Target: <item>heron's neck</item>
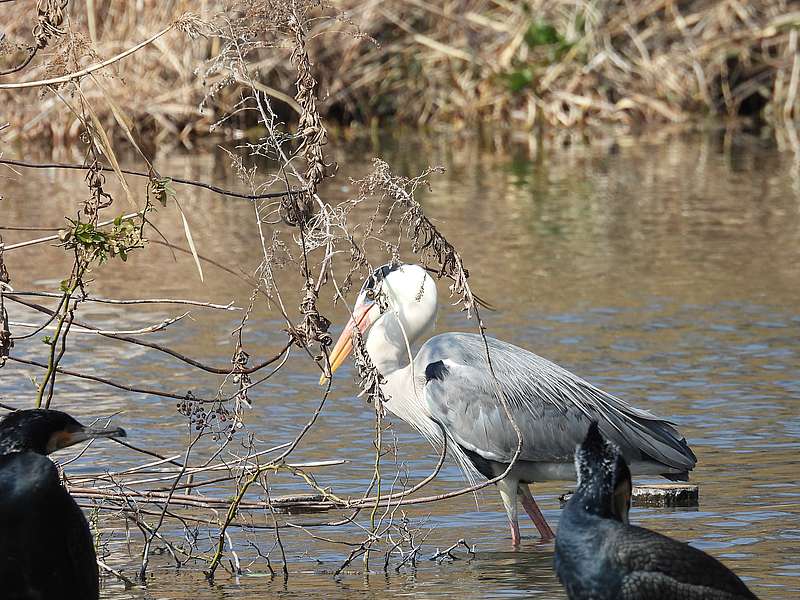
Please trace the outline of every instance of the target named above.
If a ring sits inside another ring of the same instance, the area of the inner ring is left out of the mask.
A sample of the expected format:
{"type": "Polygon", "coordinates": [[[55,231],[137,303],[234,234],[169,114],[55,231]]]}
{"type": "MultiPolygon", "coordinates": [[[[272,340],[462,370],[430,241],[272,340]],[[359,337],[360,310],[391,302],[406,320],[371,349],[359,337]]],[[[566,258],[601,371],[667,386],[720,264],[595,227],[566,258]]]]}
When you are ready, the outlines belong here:
{"type": "MultiPolygon", "coordinates": [[[[410,356],[408,347],[404,344],[393,343],[387,339],[381,338],[379,343],[370,343],[367,347],[368,352],[373,363],[379,372],[386,378],[409,365],[412,357],[410,356]]],[[[374,341],[371,335],[370,342],[374,341]]]]}
{"type": "Polygon", "coordinates": [[[413,359],[412,348],[416,336],[412,337],[415,332],[406,332],[399,324],[398,320],[390,317],[382,319],[370,332],[366,345],[367,351],[373,363],[380,373],[386,378],[401,369],[409,365],[413,359]]]}

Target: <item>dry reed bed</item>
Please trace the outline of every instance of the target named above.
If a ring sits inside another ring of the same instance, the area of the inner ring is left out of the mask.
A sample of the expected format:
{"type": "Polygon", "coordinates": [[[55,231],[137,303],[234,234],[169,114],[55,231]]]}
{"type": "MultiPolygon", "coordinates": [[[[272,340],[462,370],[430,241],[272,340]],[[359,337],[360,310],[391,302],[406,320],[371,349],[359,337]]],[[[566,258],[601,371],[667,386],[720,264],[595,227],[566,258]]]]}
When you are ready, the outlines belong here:
{"type": "MultiPolygon", "coordinates": [[[[397,121],[437,126],[511,125],[515,127],[551,126],[561,128],[615,124],[628,128],[649,122],[680,122],[708,115],[756,115],[775,125],[791,124],[799,119],[800,51],[798,44],[800,13],[788,0],[708,0],[587,3],[583,0],[444,0],[340,0],[320,9],[309,38],[320,90],[319,109],[323,117],[344,123],[397,121]]],[[[207,134],[219,115],[227,113],[241,97],[233,72],[223,63],[213,61],[221,49],[210,28],[208,36],[191,40],[175,30],[98,74],[124,112],[134,119],[145,143],[207,134]]],[[[226,17],[241,14],[221,0],[144,0],[122,3],[103,0],[67,3],[71,34],[53,37],[24,70],[0,77],[0,84],[65,74],[115,55],[154,34],[188,10],[224,30],[226,17]],[[80,61],[64,60],[68,44],[77,48],[80,61]]],[[[1,89],[0,121],[9,121],[5,139],[34,138],[59,144],[76,138],[80,124],[52,92],[1,89]]],[[[292,118],[295,75],[289,52],[255,48],[249,57],[266,89],[292,118]]],[[[0,58],[0,71],[19,64],[36,19],[35,4],[16,2],[3,5],[4,54],[0,58]]],[[[227,135],[242,135],[254,122],[245,112],[224,123],[227,135]]],[[[237,10],[275,10],[276,1],[248,2],[237,10]]],[[[84,83],[88,98],[104,93],[84,83]]],[[[113,125],[113,116],[100,114],[104,124],[113,125]]]]}

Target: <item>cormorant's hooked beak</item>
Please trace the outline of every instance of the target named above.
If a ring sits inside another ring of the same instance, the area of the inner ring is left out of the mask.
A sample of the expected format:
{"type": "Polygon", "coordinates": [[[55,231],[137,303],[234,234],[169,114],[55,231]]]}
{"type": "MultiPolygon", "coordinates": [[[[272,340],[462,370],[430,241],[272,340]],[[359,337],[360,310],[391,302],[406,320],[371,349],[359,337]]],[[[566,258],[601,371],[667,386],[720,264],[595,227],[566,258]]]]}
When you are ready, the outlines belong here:
{"type": "Polygon", "coordinates": [[[319,385],[325,385],[328,380],[353,350],[353,335],[356,328],[363,335],[366,331],[379,316],[378,305],[374,300],[367,300],[357,305],[353,311],[353,316],[348,322],[330,353],[329,357],[330,365],[330,374],[324,373],[320,376],[319,385]]]}
{"type": "Polygon", "coordinates": [[[73,431],[65,430],[61,430],[54,433],[50,436],[47,447],[47,452],[50,453],[76,444],[91,439],[102,437],[110,438],[127,437],[125,430],[119,427],[107,427],[109,428],[91,426],[82,428],[73,431]]]}

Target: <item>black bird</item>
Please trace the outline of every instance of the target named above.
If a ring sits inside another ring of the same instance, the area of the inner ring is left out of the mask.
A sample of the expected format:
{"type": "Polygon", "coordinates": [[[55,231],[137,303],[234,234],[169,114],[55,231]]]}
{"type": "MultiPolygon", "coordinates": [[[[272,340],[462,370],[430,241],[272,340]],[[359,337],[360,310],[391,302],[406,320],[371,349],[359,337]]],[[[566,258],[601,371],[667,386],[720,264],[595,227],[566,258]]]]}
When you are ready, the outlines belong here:
{"type": "Polygon", "coordinates": [[[554,562],[557,576],[565,587],[570,600],[701,600],[740,600],[757,598],[734,573],[713,557],[698,549],[650,530],[628,524],[631,490],[630,472],[617,447],[603,438],[595,421],[590,426],[584,442],[576,449],[575,458],[578,481],[577,488],[564,509],[556,536],[554,562]]]}
{"type": "Polygon", "coordinates": [[[99,596],[98,572],[93,542],[88,524],[80,508],[61,484],[58,471],[47,454],[88,439],[99,437],[126,437],[124,429],[85,427],[66,413],[54,410],[36,409],[11,412],[0,422],[0,596],[5,600],[48,600],[58,598],[73,598],[81,600],[96,600],[99,596]]]}

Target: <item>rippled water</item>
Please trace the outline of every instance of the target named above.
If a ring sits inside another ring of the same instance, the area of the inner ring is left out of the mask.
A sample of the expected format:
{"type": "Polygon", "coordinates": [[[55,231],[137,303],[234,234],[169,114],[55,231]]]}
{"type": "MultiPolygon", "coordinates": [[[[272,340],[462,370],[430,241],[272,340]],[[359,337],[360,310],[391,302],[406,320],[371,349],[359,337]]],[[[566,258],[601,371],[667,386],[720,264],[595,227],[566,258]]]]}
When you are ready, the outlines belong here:
{"type": "MultiPolygon", "coordinates": [[[[691,543],[714,554],[739,573],[761,598],[792,598],[800,589],[800,181],[796,163],[761,140],[742,136],[724,143],[715,136],[632,140],[532,154],[527,148],[491,152],[471,146],[401,139],[368,148],[331,145],[342,170],[325,196],[334,201],[352,194],[347,177],[365,174],[370,156],[382,155],[402,174],[414,175],[431,163],[448,167],[419,198],[447,237],[461,248],[476,290],[499,310],[484,314],[490,333],[546,356],[630,402],[675,420],[700,459],[691,479],[701,485],[699,509],[633,509],[632,520],[691,543]]],[[[289,529],[282,533],[291,572],[288,583],[267,577],[262,563],[255,574],[207,585],[196,569],[174,573],[165,557],[156,557],[148,590],[126,590],[108,579],[103,598],[385,597],[390,596],[487,598],[564,597],[551,569],[553,544],[538,544],[535,530],[525,522],[523,549],[511,553],[505,516],[497,493],[484,489],[477,505],[470,495],[405,511],[425,539],[417,567],[385,572],[374,562],[368,575],[358,565],[338,578],[331,576],[350,550],[289,529]],[[477,547],[473,558],[458,550],[458,560],[439,562],[426,559],[461,538],[477,547]]],[[[297,461],[342,458],[347,464],[318,471],[319,482],[343,494],[359,494],[372,475],[372,409],[356,398],[351,368],[343,367],[319,422],[292,457],[297,461]]],[[[177,264],[163,247],[152,247],[123,264],[110,264],[97,271],[93,287],[99,295],[115,297],[190,297],[246,305],[250,288],[238,279],[207,266],[205,284],[199,282],[189,258],[180,255],[177,264]]],[[[123,411],[117,418],[135,442],[165,453],[181,451],[186,426],[172,403],[61,376],[55,405],[82,417],[123,411]]],[[[63,365],[143,386],[211,394],[216,383],[158,354],[76,335],[63,365]]],[[[260,254],[250,204],[180,189],[201,253],[248,273],[257,266],[260,254]]],[[[265,445],[290,441],[320,401],[314,368],[298,355],[274,378],[257,389],[247,423],[265,445]]],[[[80,175],[26,172],[24,178],[4,173],[0,219],[4,225],[56,224],[84,194],[80,175]]],[[[172,327],[154,339],[224,367],[232,351],[230,332],[238,323],[238,314],[193,311],[193,320],[172,327]]],[[[42,246],[8,253],[6,259],[16,289],[56,289],[69,263],[58,249],[42,246]]],[[[183,312],[162,307],[150,310],[94,305],[82,308],[80,318],[98,323],[124,322],[132,330],[183,312]]],[[[222,158],[210,154],[164,159],[162,172],[236,185],[222,158]]],[[[283,338],[279,314],[258,304],[245,343],[253,357],[273,355],[283,338]]],[[[437,461],[433,451],[403,423],[395,423],[400,457],[414,482],[428,474],[437,461]]],[[[0,398],[10,404],[31,405],[35,371],[10,362],[0,373],[0,398]]],[[[139,455],[103,442],[68,467],[74,475],[102,466],[113,470],[140,461],[139,455]]],[[[116,523],[107,561],[131,575],[138,564],[138,533],[128,548],[116,523]]],[[[558,495],[570,487],[567,482],[533,486],[548,521],[558,524],[558,495]]],[[[182,243],[181,227],[175,213],[163,209],[155,222],[169,239],[182,243]]],[[[438,330],[471,329],[461,313],[445,305],[440,313],[438,330]]],[[[44,361],[45,348],[38,338],[17,344],[16,355],[44,361]]],[[[350,541],[364,537],[356,527],[312,530],[320,536],[350,541]]],[[[451,490],[462,484],[456,467],[449,466],[432,489],[451,490]]],[[[273,480],[274,492],[308,491],[300,480],[278,475],[273,480]]],[[[2,232],[7,244],[36,236],[28,232],[2,232]]],[[[233,543],[247,556],[247,535],[233,530],[233,543]]],[[[272,532],[263,530],[255,538],[266,551],[273,545],[272,532]]],[[[13,309],[12,321],[37,320],[34,313],[13,309]]],[[[300,525],[322,521],[323,515],[291,516],[300,525]]],[[[329,311],[341,327],[343,309],[329,311]]]]}

